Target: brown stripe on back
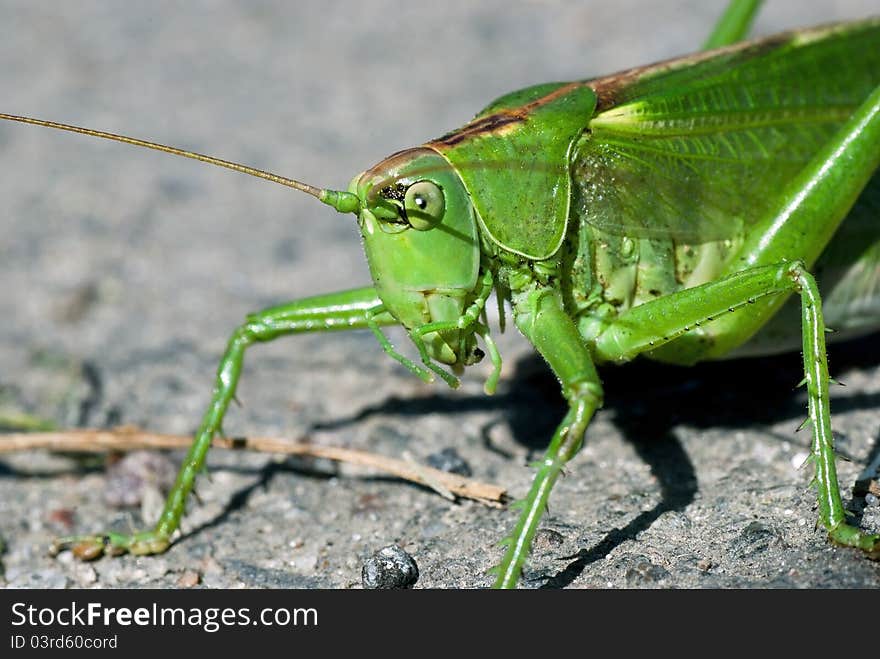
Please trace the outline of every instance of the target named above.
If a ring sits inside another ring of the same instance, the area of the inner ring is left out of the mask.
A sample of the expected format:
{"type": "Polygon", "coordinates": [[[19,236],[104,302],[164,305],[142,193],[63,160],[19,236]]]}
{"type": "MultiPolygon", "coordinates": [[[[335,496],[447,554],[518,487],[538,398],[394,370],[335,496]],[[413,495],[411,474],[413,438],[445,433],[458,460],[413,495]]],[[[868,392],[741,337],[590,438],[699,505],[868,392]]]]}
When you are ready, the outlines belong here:
{"type": "Polygon", "coordinates": [[[750,57],[761,55],[777,48],[789,42],[797,36],[808,32],[829,30],[825,28],[791,31],[769,37],[740,42],[729,46],[661,61],[653,64],[636,67],[606,76],[585,81],[597,95],[596,114],[614,107],[619,102],[620,92],[638,81],[658,74],[688,67],[717,57],[748,51],[750,57]]]}
{"type": "Polygon", "coordinates": [[[517,108],[501,109],[491,114],[474,120],[462,127],[430,142],[428,144],[435,147],[451,147],[459,144],[469,139],[490,136],[501,136],[527,121],[529,116],[535,109],[547,104],[564,95],[585,83],[575,82],[565,85],[544,96],[517,108]]]}
{"type": "Polygon", "coordinates": [[[451,132],[429,143],[430,145],[452,147],[471,138],[496,134],[503,134],[505,127],[517,125],[524,122],[526,118],[525,114],[520,110],[503,110],[471,122],[459,129],[451,132]]]}

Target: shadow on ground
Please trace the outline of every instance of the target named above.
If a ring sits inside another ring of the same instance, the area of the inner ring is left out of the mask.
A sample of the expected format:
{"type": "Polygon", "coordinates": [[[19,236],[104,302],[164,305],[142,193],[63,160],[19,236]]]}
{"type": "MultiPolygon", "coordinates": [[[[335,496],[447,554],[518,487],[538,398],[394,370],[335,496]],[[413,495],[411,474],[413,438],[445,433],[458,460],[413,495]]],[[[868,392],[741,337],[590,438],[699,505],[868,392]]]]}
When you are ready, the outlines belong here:
{"type": "MultiPolygon", "coordinates": [[[[612,420],[656,478],[661,491],[661,501],[650,510],[641,512],[624,527],[614,529],[594,546],[580,550],[566,567],[544,582],[541,588],[562,588],[572,583],[589,564],[603,558],[622,543],[635,538],[667,511],[682,511],[693,502],[698,489],[695,468],[673,430],[681,423],[697,428],[722,427],[735,430],[792,419],[793,430],[805,417],[806,401],[804,390],[796,386],[802,377],[802,364],[797,353],[778,356],[701,364],[686,368],[639,361],[624,366],[604,369],[601,374],[606,393],[605,410],[610,411],[612,420]]],[[[379,414],[407,416],[468,411],[500,411],[517,442],[533,451],[541,451],[565,412],[557,381],[538,355],[530,355],[518,361],[507,389],[494,397],[478,396],[463,397],[441,394],[406,400],[394,397],[375,406],[363,409],[355,415],[320,424],[320,429],[337,429],[379,414]]],[[[832,372],[845,384],[847,371],[880,365],[880,334],[865,338],[836,345],[830,348],[832,372]]],[[[880,407],[880,394],[855,393],[851,395],[836,395],[833,406],[836,413],[880,407]]],[[[880,439],[878,435],[866,460],[871,461],[880,451],[880,439]]],[[[863,461],[867,456],[850,456],[838,449],[842,457],[863,461]]],[[[789,441],[791,437],[779,437],[779,441],[789,441]]]]}

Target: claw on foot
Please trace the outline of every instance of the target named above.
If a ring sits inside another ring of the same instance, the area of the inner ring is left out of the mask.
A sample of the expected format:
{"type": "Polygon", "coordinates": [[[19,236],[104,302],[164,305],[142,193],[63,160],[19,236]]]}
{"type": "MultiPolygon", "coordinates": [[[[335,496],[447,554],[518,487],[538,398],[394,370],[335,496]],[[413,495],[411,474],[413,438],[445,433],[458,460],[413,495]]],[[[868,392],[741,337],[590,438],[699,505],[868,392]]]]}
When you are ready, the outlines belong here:
{"type": "Polygon", "coordinates": [[[871,559],[876,560],[880,560],[880,534],[867,534],[855,527],[845,524],[840,524],[829,531],[829,536],[831,540],[837,544],[862,550],[871,559]]]}
{"type": "Polygon", "coordinates": [[[130,535],[111,533],[88,536],[75,536],[56,539],[51,548],[50,553],[56,555],[65,549],[69,548],[75,557],[83,561],[95,560],[106,554],[110,556],[116,556],[128,553],[136,555],[147,555],[163,553],[170,545],[170,539],[153,531],[149,531],[130,535]]]}

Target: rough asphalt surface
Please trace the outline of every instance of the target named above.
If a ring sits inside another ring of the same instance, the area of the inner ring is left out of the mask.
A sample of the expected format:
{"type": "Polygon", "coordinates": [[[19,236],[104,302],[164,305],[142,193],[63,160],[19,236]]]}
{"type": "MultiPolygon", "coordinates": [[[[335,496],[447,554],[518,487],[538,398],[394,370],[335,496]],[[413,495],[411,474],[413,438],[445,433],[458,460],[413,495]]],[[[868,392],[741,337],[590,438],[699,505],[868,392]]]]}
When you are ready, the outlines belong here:
{"type": "MultiPolygon", "coordinates": [[[[77,123],[199,150],[336,188],[383,157],[459,126],[497,95],[532,83],[591,77],[696,49],[723,2],[373,2],[153,2],[2,3],[0,29],[2,111],[77,123]]],[[[227,336],[247,312],[298,297],[361,285],[369,281],[354,222],[294,191],[204,165],[55,131],[8,124],[0,134],[0,418],[29,414],[68,428],[132,424],[160,432],[191,433],[199,422],[227,336]]],[[[640,363],[604,372],[608,402],[589,429],[586,446],[556,487],[525,576],[526,587],[877,587],[880,565],[829,544],[815,525],[814,496],[800,462],[807,453],[808,434],[794,432],[805,413],[798,354],[779,358],[677,370],[640,363]]],[[[486,571],[501,555],[495,545],[512,525],[516,513],[449,501],[411,484],[319,462],[217,452],[209,458],[211,479],[201,478],[180,538],[164,556],[76,562],[68,552],[51,559],[46,550],[54,535],[145,526],[157,512],[159,481],[182,457],[135,459],[109,473],[100,461],[35,452],[0,459],[0,536],[5,544],[3,584],[16,587],[360,587],[363,563],[382,547],[397,544],[416,559],[420,588],[486,587],[486,571]]],[[[423,384],[383,354],[369,332],[292,337],[250,350],[236,406],[224,424],[228,435],[281,435],[421,460],[452,448],[477,477],[524,495],[533,474],[526,464],[538,456],[563,412],[555,380],[515,331],[500,338],[506,368],[496,397],[482,395],[483,365],[470,369],[459,392],[423,384]]],[[[834,390],[833,406],[846,499],[858,474],[880,451],[880,354],[875,337],[847,349],[831,349],[832,371],[849,386],[834,390]]],[[[770,3],[756,28],[759,34],[872,13],[875,0],[770,3]]],[[[863,524],[880,526],[877,505],[865,510],[863,524]]]]}

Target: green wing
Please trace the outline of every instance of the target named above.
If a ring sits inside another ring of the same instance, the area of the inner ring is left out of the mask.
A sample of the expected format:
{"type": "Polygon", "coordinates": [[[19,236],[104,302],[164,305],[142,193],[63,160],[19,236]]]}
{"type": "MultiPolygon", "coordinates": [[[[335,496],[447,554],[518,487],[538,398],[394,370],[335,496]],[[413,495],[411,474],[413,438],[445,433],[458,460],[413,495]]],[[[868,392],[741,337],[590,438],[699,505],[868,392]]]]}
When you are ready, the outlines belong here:
{"type": "Polygon", "coordinates": [[[779,191],[802,167],[880,81],[880,18],[859,22],[793,32],[589,81],[599,100],[596,113],[577,146],[572,174],[576,189],[573,209],[592,225],[612,233],[698,243],[736,237],[768,210],[779,191]]]}

